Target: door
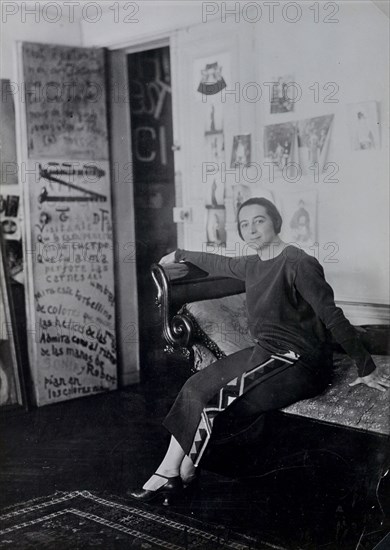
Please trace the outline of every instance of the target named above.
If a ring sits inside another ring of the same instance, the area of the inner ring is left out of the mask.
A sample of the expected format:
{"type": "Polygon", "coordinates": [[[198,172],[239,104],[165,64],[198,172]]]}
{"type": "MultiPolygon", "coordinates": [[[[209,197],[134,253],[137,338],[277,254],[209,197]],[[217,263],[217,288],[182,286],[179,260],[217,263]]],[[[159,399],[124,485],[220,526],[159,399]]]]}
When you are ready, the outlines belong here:
{"type": "Polygon", "coordinates": [[[144,359],[150,357],[149,353],[159,342],[161,331],[157,309],[154,302],[155,292],[154,286],[150,273],[150,266],[163,256],[177,247],[177,237],[176,226],[173,220],[173,209],[175,202],[173,139],[170,52],[168,46],[128,54],[128,77],[130,92],[130,110],[132,145],[134,202],[135,212],[136,254],[139,308],[140,354],[144,359]]]}

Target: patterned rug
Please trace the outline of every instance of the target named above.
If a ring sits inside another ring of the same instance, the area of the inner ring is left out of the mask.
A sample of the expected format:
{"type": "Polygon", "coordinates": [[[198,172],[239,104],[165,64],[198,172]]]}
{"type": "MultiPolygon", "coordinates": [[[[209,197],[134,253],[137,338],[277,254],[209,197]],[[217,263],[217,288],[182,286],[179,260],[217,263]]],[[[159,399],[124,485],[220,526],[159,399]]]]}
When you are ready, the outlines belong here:
{"type": "Polygon", "coordinates": [[[211,525],[159,508],[149,506],[135,507],[132,502],[116,497],[103,498],[86,491],[58,492],[48,497],[37,499],[7,508],[0,516],[0,548],[15,549],[70,549],[75,550],[83,548],[136,549],[203,550],[228,549],[237,550],[254,549],[274,549],[283,550],[280,546],[260,541],[248,536],[235,533],[219,527],[211,525]]]}

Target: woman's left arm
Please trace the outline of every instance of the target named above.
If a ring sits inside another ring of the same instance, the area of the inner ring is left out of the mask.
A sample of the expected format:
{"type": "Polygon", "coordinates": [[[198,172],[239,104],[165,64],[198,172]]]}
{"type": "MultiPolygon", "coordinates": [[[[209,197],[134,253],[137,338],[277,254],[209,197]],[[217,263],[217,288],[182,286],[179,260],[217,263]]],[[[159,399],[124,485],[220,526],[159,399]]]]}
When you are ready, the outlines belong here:
{"type": "Polygon", "coordinates": [[[313,257],[305,254],[300,259],[297,268],[295,280],[295,285],[300,294],[311,306],[316,314],[330,331],[335,339],[356,363],[358,370],[358,378],[350,384],[351,386],[362,383],[379,390],[384,391],[390,387],[390,381],[379,373],[371,356],[359,339],[356,330],[345,317],[342,309],[335,305],[333,291],[330,285],[326,282],[322,265],[313,257]]]}

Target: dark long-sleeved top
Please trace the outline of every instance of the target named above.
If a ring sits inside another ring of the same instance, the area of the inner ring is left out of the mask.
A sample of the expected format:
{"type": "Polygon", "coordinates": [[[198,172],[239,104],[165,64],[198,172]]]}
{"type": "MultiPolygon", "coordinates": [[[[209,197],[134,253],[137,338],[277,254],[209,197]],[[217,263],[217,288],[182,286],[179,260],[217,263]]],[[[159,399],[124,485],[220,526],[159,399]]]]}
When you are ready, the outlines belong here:
{"type": "Polygon", "coordinates": [[[345,317],[342,310],[335,305],[333,290],[325,280],[323,268],[316,259],[296,247],[289,245],[277,256],[268,260],[261,260],[258,255],[230,258],[220,255],[182,250],[176,250],[175,261],[188,261],[212,275],[236,278],[245,281],[248,320],[250,331],[255,341],[273,353],[283,353],[292,351],[300,355],[312,353],[330,340],[329,332],[355,362],[360,376],[366,376],[376,368],[371,356],[359,340],[355,329],[345,317]]]}

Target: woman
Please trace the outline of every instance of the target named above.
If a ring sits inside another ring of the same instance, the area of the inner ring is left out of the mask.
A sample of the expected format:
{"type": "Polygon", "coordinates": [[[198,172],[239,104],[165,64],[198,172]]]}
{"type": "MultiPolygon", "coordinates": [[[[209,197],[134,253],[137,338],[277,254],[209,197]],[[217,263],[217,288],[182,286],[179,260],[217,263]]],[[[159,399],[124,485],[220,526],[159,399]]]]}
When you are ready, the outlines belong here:
{"type": "Polygon", "coordinates": [[[253,348],[245,349],[219,360],[191,377],[184,385],[164,422],[171,435],[168,451],[156,471],[140,490],[128,494],[143,502],[161,496],[169,504],[169,499],[194,479],[197,464],[208,440],[199,435],[205,432],[205,423],[212,427],[209,414],[214,397],[232,386],[240,387],[231,404],[219,409],[215,422],[223,424],[229,434],[229,427],[239,424],[247,426],[267,412],[287,406],[299,400],[310,398],[322,392],[329,383],[332,364],[331,334],[357,364],[358,377],[351,385],[364,384],[384,392],[390,386],[390,382],[378,372],[372,358],[359,341],[355,331],[340,309],[335,306],[333,292],[325,280],[322,268],[317,260],[303,251],[282,241],[279,236],[283,220],[273,203],[263,198],[252,198],[242,204],[237,214],[238,234],[255,251],[255,255],[232,258],[198,252],[179,250],[162,258],[161,264],[183,261],[188,261],[214,275],[234,277],[245,281],[249,324],[255,344],[253,348]]]}

